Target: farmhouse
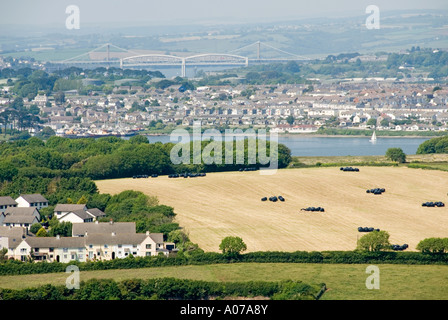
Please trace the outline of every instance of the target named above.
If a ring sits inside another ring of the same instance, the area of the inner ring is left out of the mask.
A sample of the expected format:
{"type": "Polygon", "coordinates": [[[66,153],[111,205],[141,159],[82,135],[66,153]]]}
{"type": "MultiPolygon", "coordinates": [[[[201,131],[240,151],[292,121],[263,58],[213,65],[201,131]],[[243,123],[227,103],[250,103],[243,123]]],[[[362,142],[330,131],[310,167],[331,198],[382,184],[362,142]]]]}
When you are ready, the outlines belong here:
{"type": "Polygon", "coordinates": [[[17,203],[17,207],[34,207],[38,209],[40,209],[44,207],[48,207],[48,201],[46,198],[39,194],[24,194],[26,195],[21,195],[16,199],[15,200],[17,203]]]}

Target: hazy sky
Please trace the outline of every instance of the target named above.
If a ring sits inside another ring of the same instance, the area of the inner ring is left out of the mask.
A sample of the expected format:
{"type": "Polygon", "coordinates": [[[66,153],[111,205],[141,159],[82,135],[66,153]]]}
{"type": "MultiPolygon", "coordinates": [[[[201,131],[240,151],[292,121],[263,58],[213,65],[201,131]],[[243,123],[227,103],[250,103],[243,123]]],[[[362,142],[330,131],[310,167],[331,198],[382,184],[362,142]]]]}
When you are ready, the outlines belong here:
{"type": "Polygon", "coordinates": [[[344,0],[340,1],[328,0],[268,0],[157,0],[68,0],[0,0],[0,24],[40,25],[51,24],[65,26],[65,21],[68,16],[65,11],[67,5],[77,5],[80,10],[80,22],[87,24],[125,23],[130,25],[144,22],[150,24],[175,24],[196,22],[200,23],[209,22],[223,23],[228,22],[251,22],[268,21],[287,19],[300,19],[306,17],[331,17],[365,15],[365,10],[367,6],[372,4],[378,6],[381,11],[400,10],[439,9],[448,10],[448,0],[344,0]]]}

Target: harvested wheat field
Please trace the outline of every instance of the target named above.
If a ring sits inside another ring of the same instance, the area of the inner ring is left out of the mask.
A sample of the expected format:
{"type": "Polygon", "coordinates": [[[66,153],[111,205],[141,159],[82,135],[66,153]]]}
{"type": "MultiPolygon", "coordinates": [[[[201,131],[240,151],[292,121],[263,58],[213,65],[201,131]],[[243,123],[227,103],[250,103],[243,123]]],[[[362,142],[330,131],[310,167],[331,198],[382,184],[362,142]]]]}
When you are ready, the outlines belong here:
{"type": "Polygon", "coordinates": [[[177,221],[189,235],[190,239],[206,251],[218,251],[221,240],[227,236],[240,236],[247,245],[247,251],[295,251],[354,250],[359,237],[365,234],[358,231],[358,227],[374,227],[389,232],[391,244],[409,244],[408,251],[415,251],[418,243],[428,237],[448,237],[448,207],[430,208],[422,207],[422,203],[428,201],[447,201],[448,183],[448,172],[433,171],[400,167],[360,167],[360,172],[344,172],[335,167],[325,168],[283,169],[272,175],[260,175],[259,171],[245,172],[208,173],[206,177],[170,179],[166,176],[150,179],[121,179],[96,181],[100,192],[114,194],[127,190],[135,190],[159,197],[160,203],[174,207],[177,221]],[[285,202],[260,201],[262,197],[280,196],[284,196],[285,202]],[[306,212],[299,209],[312,206],[323,207],[326,212],[306,212]],[[370,188],[385,188],[385,192],[380,195],[365,193],[370,188]]]}

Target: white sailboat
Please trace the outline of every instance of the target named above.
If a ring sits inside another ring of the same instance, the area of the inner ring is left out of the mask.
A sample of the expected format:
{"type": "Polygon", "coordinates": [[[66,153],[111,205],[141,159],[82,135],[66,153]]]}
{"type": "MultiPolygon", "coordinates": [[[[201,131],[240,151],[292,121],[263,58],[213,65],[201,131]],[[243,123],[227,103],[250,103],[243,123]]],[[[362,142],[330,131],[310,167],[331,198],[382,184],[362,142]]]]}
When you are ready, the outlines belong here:
{"type": "Polygon", "coordinates": [[[376,132],[374,131],[372,135],[370,140],[369,141],[373,143],[375,143],[377,141],[376,132]]]}

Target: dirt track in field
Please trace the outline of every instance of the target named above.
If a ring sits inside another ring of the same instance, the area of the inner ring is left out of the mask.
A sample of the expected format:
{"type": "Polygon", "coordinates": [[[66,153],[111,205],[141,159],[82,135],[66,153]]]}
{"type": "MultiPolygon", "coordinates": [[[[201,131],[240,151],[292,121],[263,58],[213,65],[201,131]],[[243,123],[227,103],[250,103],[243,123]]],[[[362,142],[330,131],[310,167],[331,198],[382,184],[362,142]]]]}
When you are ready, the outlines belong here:
{"type": "Polygon", "coordinates": [[[409,244],[409,250],[414,250],[419,241],[429,237],[448,237],[448,207],[438,208],[427,208],[420,205],[427,201],[442,201],[448,206],[448,172],[392,167],[360,167],[360,172],[343,172],[335,167],[327,168],[283,169],[272,175],[262,175],[258,172],[240,172],[208,173],[206,177],[170,179],[166,176],[144,179],[121,179],[96,181],[100,192],[114,194],[127,190],[136,190],[159,197],[159,203],[173,206],[177,215],[176,220],[187,232],[191,240],[207,251],[219,251],[219,244],[225,236],[238,236],[242,238],[250,251],[297,251],[354,250],[358,238],[366,233],[359,233],[357,227],[372,227],[387,231],[393,244],[409,244]],[[262,202],[261,197],[284,196],[285,202],[262,202]],[[323,207],[325,212],[306,212],[299,209],[310,206],[323,207]],[[381,195],[366,194],[366,189],[385,188],[386,192],[381,195]]]}

